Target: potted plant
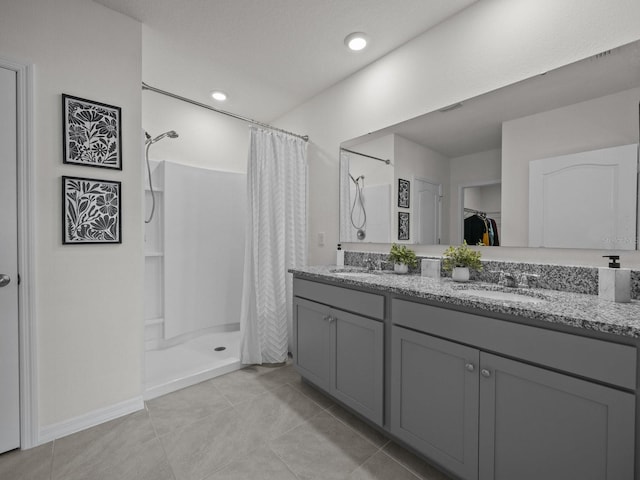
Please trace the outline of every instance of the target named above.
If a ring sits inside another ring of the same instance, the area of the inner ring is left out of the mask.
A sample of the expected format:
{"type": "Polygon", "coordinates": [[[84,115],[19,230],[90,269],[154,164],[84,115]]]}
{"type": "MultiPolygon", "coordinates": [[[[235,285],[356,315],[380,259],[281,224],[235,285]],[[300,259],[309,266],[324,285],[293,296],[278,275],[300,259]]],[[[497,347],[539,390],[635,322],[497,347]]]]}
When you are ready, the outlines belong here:
{"type": "Polygon", "coordinates": [[[417,258],[414,251],[408,248],[404,245],[401,246],[393,243],[388,258],[389,261],[394,263],[394,271],[397,273],[407,273],[409,267],[417,267],[417,258]]]}
{"type": "Polygon", "coordinates": [[[443,265],[443,270],[452,272],[452,279],[455,281],[464,282],[469,280],[470,274],[469,270],[472,269],[478,271],[482,270],[482,264],[480,260],[481,252],[470,249],[465,240],[462,245],[458,247],[451,246],[444,252],[443,265]]]}

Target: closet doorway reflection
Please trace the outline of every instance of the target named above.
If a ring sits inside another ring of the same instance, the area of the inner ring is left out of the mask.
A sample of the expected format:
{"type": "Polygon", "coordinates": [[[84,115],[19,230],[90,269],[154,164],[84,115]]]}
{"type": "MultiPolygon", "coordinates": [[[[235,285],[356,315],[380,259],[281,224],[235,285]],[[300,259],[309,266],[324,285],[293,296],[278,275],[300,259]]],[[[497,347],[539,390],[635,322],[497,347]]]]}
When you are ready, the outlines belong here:
{"type": "Polygon", "coordinates": [[[493,181],[479,184],[467,185],[460,188],[462,210],[461,214],[460,235],[460,244],[464,240],[470,245],[477,245],[481,243],[487,246],[499,246],[501,230],[501,181],[493,181]]]}

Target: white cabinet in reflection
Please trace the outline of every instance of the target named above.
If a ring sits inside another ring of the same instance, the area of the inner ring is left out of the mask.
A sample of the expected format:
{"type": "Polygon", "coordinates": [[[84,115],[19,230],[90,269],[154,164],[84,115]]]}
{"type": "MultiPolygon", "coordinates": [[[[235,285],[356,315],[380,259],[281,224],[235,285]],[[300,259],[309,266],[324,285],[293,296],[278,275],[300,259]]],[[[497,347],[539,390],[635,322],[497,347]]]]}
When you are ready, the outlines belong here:
{"type": "Polygon", "coordinates": [[[637,143],[531,161],[529,165],[529,247],[576,248],[631,250],[636,249],[637,189],[637,143]]]}

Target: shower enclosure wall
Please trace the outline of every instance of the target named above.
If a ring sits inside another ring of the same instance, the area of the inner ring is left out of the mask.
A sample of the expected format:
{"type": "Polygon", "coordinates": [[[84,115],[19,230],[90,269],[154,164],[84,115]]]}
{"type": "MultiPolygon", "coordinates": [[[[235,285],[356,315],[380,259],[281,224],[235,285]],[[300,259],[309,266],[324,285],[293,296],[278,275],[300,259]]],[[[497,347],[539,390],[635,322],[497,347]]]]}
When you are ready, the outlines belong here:
{"type": "MultiPolygon", "coordinates": [[[[145,398],[149,399],[239,368],[239,323],[241,303],[246,212],[246,175],[194,167],[171,162],[152,162],[152,176],[156,199],[156,211],[152,221],[145,226],[145,398]]],[[[146,208],[150,211],[151,197],[147,184],[145,195],[146,208]]]]}

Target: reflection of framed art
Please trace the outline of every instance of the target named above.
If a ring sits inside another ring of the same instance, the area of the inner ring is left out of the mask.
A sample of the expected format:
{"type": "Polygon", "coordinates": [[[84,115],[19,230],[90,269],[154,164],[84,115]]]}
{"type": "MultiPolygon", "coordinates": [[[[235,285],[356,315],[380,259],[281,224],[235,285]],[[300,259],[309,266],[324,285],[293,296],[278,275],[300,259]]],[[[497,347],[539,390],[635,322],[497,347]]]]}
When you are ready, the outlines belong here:
{"type": "Polygon", "coordinates": [[[398,181],[398,207],[405,208],[409,208],[410,203],[409,202],[410,194],[409,196],[410,190],[410,183],[408,180],[400,179],[398,181]]]}
{"type": "Polygon", "coordinates": [[[121,236],[121,183],[117,181],[108,181],[62,176],[63,223],[63,244],[112,243],[122,243],[121,236]]]}
{"type": "Polygon", "coordinates": [[[63,163],[122,170],[121,147],[122,143],[121,132],[121,108],[62,94],[63,114],[63,163]]]}
{"type": "Polygon", "coordinates": [[[398,212],[398,240],[409,240],[409,212],[398,212]]]}

